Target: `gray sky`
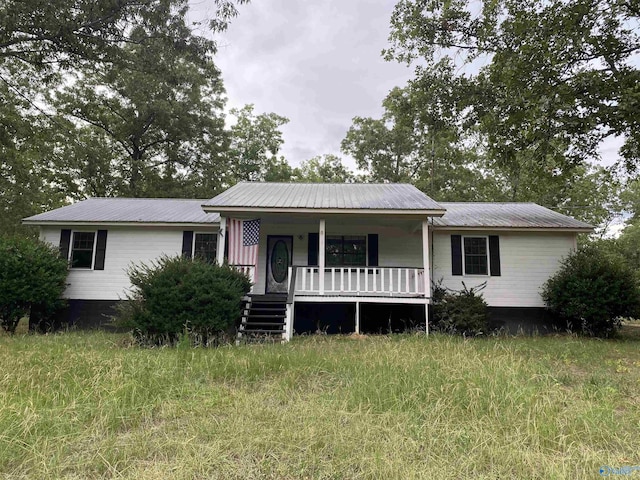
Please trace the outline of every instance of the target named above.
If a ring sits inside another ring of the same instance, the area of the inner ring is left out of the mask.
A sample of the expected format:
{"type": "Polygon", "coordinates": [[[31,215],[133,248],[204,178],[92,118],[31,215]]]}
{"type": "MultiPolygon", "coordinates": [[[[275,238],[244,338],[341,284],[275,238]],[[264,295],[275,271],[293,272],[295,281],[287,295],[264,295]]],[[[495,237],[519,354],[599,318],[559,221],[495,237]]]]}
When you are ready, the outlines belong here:
{"type": "MultiPolygon", "coordinates": [[[[340,154],[340,144],[352,122],[354,116],[379,116],[382,112],[381,101],[394,86],[403,86],[412,75],[413,69],[397,63],[384,61],[379,53],[386,46],[394,0],[253,0],[250,4],[239,7],[240,14],[220,38],[216,61],[222,72],[231,108],[253,103],[256,113],[273,112],[291,119],[282,129],[285,142],[282,153],[291,165],[295,165],[314,156],[329,153],[340,154]]],[[[211,2],[207,0],[192,0],[193,15],[210,14],[211,2]]],[[[353,161],[344,157],[345,163],[353,167],[353,161]]]]}
{"type": "MultiPolygon", "coordinates": [[[[239,7],[239,15],[219,38],[219,51],[215,59],[221,70],[228,96],[228,109],[254,103],[256,113],[273,112],[289,118],[290,122],[282,128],[285,143],[281,152],[290,164],[295,165],[314,156],[331,153],[340,155],[351,168],[355,167],[353,160],[340,153],[340,144],[352,122],[353,116],[378,117],[382,114],[381,101],[394,86],[403,86],[413,75],[413,68],[396,62],[385,62],[380,51],[388,46],[389,23],[395,0],[253,0],[248,4],[239,7]]],[[[191,0],[191,14],[194,19],[203,20],[213,17],[214,9],[211,0],[191,0]]],[[[613,164],[622,139],[610,138],[602,144],[600,149],[604,165],[613,164]]]]}

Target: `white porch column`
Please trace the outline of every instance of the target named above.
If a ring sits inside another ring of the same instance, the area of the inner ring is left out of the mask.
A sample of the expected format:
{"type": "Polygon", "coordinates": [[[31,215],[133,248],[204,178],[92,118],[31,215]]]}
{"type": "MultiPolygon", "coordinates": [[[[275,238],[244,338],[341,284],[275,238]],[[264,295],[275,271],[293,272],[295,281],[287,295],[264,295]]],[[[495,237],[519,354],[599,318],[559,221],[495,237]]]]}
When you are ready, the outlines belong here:
{"type": "Polygon", "coordinates": [[[325,229],[326,223],[324,218],[319,221],[319,245],[318,260],[319,282],[319,294],[324,296],[325,282],[325,277],[324,273],[325,269],[325,229]]]}
{"type": "Polygon", "coordinates": [[[430,302],[431,294],[431,279],[430,262],[429,227],[428,220],[424,220],[422,223],[422,235],[423,257],[424,279],[424,287],[425,297],[427,300],[425,303],[425,314],[426,332],[428,335],[429,327],[429,311],[428,306],[430,302]]]}
{"type": "Polygon", "coordinates": [[[218,265],[223,265],[224,261],[225,239],[227,234],[226,229],[226,217],[220,216],[220,225],[218,234],[217,239],[217,251],[216,249],[217,257],[217,261],[218,265]]]}

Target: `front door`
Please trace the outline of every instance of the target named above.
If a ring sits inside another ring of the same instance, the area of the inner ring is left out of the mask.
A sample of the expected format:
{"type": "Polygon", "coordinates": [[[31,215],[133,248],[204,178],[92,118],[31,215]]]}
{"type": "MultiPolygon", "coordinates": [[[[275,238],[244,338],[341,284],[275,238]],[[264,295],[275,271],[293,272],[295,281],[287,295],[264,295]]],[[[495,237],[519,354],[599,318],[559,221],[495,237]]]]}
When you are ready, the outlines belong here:
{"type": "Polygon", "coordinates": [[[292,248],[293,236],[273,236],[269,235],[267,238],[267,255],[266,278],[266,293],[288,293],[288,267],[292,265],[292,248]]]}

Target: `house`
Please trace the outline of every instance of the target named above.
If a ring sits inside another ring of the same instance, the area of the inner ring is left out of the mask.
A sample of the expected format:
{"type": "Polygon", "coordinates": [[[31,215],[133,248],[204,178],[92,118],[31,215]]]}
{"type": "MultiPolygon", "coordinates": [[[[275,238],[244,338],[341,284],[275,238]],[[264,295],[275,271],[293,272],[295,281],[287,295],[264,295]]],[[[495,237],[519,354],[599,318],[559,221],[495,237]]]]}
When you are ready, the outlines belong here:
{"type": "Polygon", "coordinates": [[[425,326],[433,281],[451,289],[487,284],[482,293],[489,306],[493,319],[512,328],[529,328],[546,315],[540,292],[542,284],[558,270],[560,260],[576,248],[576,235],[593,231],[592,226],[532,203],[458,203],[436,202],[409,184],[322,184],[240,183],[210,200],[94,198],[25,219],[23,223],[40,226],[40,238],[58,246],[70,262],[69,285],[64,295],[69,299],[66,319],[78,325],[101,325],[130,286],[125,270],[133,263],[150,262],[164,254],[202,255],[220,262],[227,261],[249,275],[254,283],[240,330],[264,334],[272,332],[289,339],[295,333],[320,330],[350,332],[386,331],[392,323],[410,318],[425,326]]]}

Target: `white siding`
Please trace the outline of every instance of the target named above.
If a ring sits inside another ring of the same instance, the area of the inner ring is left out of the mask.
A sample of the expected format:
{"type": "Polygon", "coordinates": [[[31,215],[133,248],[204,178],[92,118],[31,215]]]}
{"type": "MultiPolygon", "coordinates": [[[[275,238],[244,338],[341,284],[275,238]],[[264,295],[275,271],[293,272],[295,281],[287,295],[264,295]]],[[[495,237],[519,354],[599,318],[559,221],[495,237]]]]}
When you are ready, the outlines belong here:
{"type": "Polygon", "coordinates": [[[576,233],[516,232],[476,232],[436,231],[433,235],[433,282],[442,279],[445,287],[458,290],[462,288],[462,281],[468,287],[479,285],[486,281],[488,286],[481,293],[490,306],[543,307],[544,304],[540,295],[541,288],[545,281],[558,270],[560,260],[571,252],[575,245],[576,233]],[[499,235],[501,270],[501,276],[452,276],[450,236],[455,234],[471,236],[499,235]]]}
{"type": "MultiPolygon", "coordinates": [[[[148,263],[159,258],[162,254],[173,255],[181,253],[183,233],[184,228],[158,227],[96,227],[92,229],[83,227],[77,230],[92,231],[99,229],[108,229],[104,270],[70,270],[67,280],[69,285],[64,294],[65,298],[74,299],[99,300],[117,300],[125,297],[126,292],[131,286],[126,272],[129,266],[143,262],[148,263]]],[[[48,227],[41,227],[41,238],[57,246],[59,245],[61,228],[48,227]]],[[[209,227],[195,230],[199,232],[216,232],[218,228],[214,230],[209,227]]]]}

